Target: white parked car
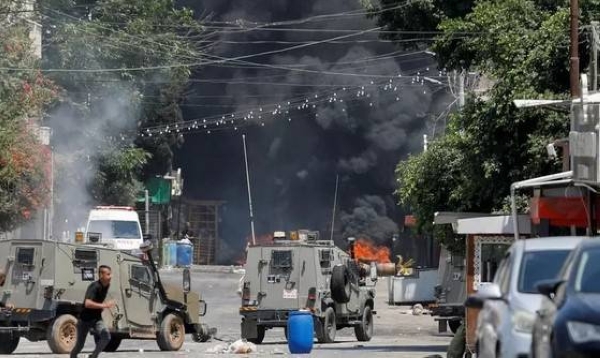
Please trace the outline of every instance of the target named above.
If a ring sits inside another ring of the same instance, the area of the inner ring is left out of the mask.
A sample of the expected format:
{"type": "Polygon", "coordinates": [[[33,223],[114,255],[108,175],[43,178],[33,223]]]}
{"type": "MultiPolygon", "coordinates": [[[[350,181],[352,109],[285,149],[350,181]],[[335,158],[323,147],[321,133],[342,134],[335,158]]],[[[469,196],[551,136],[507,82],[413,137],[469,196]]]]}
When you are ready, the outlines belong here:
{"type": "Polygon", "coordinates": [[[520,358],[528,357],[532,338],[531,334],[535,318],[535,312],[539,309],[542,298],[535,286],[538,281],[555,278],[568,255],[584,237],[550,237],[520,240],[516,242],[509,248],[500,264],[492,282],[481,284],[477,293],[469,297],[466,302],[467,307],[481,308],[478,318],[476,333],[477,340],[476,347],[478,358],[500,357],[505,358],[520,358]]]}

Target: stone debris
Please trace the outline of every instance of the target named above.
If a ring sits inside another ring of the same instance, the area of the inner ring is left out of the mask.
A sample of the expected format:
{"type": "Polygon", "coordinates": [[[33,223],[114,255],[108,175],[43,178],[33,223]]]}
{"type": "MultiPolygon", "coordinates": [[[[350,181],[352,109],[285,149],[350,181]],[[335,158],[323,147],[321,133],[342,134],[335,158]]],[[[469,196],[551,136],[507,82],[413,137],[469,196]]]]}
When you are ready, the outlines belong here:
{"type": "Polygon", "coordinates": [[[417,316],[426,315],[430,315],[431,311],[427,309],[426,309],[420,304],[416,304],[407,310],[400,311],[401,314],[408,314],[417,316]]]}
{"type": "Polygon", "coordinates": [[[422,315],[424,310],[422,305],[420,304],[415,304],[412,308],[412,314],[417,316],[418,315],[422,315]]]}
{"type": "Polygon", "coordinates": [[[245,354],[257,352],[257,348],[255,344],[240,339],[231,344],[228,348],[228,353],[241,354],[245,354]]]}
{"type": "Polygon", "coordinates": [[[241,354],[256,353],[257,349],[256,345],[252,343],[245,340],[240,339],[228,345],[226,344],[220,344],[210,348],[205,353],[216,354],[221,354],[219,353],[228,354],[226,353],[241,354]]]}

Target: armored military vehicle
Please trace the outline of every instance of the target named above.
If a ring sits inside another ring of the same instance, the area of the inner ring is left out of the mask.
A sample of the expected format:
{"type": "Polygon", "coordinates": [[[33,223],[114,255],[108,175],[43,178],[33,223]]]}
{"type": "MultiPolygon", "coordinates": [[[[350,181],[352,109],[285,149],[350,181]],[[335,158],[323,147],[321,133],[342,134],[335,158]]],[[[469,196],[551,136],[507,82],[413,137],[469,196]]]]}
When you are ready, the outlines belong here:
{"type": "Polygon", "coordinates": [[[290,312],[300,310],[308,310],[313,313],[315,333],[319,342],[328,343],[335,341],[336,330],[346,327],[354,327],[356,338],[360,341],[369,341],[373,334],[373,323],[375,290],[373,285],[367,285],[368,277],[375,283],[379,266],[374,265],[370,266],[357,262],[347,253],[337,247],[329,240],[319,240],[319,232],[302,230],[288,235],[284,232],[276,232],[272,243],[248,247],[246,269],[241,289],[242,301],[240,312],[242,316],[241,331],[242,337],[254,343],[261,344],[267,330],[274,327],[286,327],[290,312]]]}
{"type": "Polygon", "coordinates": [[[141,249],[150,256],[143,258],[109,248],[44,241],[7,240],[0,242],[0,266],[8,276],[5,283],[0,289],[2,302],[14,305],[13,309],[3,309],[0,313],[0,354],[10,354],[16,349],[21,337],[34,341],[46,340],[52,352],[62,354],[71,352],[77,337],[76,323],[82,308],[83,299],[88,285],[97,278],[99,265],[109,265],[112,269],[112,279],[107,298],[116,301],[116,307],[102,311],[103,318],[111,333],[111,340],[105,351],[116,351],[123,339],[137,339],[156,340],[162,351],[178,351],[184,342],[186,333],[191,333],[196,341],[201,341],[209,339],[207,326],[200,323],[200,316],[206,312],[206,305],[196,293],[190,292],[190,271],[184,271],[183,288],[164,286],[151,256],[151,245],[142,245],[141,249]]]}
{"type": "Polygon", "coordinates": [[[465,272],[465,267],[464,258],[460,256],[452,254],[442,247],[440,255],[438,274],[439,283],[435,286],[434,291],[436,303],[431,310],[432,315],[438,323],[438,329],[440,333],[446,332],[448,327],[455,334],[465,317],[465,310],[464,303],[466,299],[465,272]]]}

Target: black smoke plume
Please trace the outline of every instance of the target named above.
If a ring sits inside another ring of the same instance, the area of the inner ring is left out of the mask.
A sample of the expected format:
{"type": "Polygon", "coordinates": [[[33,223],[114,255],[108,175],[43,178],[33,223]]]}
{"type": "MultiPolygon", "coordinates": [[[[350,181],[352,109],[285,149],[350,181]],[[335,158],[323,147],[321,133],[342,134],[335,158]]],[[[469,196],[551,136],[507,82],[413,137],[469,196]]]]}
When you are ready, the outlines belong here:
{"type": "MultiPolygon", "coordinates": [[[[253,119],[256,125],[217,133],[190,135],[178,155],[178,164],[183,168],[187,195],[199,199],[215,199],[228,201],[221,210],[221,261],[228,262],[238,257],[250,232],[242,141],[241,134],[246,132],[255,221],[257,234],[266,234],[275,230],[316,229],[328,238],[331,228],[336,174],[339,180],[334,236],[339,243],[350,235],[368,236],[382,244],[398,231],[403,214],[396,205],[393,193],[395,186],[394,169],[399,160],[422,150],[423,138],[433,117],[448,103],[444,88],[423,80],[423,74],[437,73],[434,60],[427,54],[406,54],[374,61],[364,59],[400,51],[393,43],[366,40],[378,40],[378,33],[371,32],[335,43],[310,46],[303,49],[247,59],[262,64],[299,68],[319,72],[283,71],[236,62],[202,68],[193,77],[199,81],[191,86],[187,103],[201,106],[184,106],[186,119],[198,118],[236,111],[248,111],[270,103],[282,103],[282,114],[273,119],[266,115],[264,120],[253,119]],[[310,101],[305,108],[286,108],[289,98],[305,98],[310,101]],[[322,73],[346,72],[360,75],[328,75],[322,73]],[[220,83],[211,83],[210,79],[220,79],[220,83]],[[317,98],[324,100],[312,107],[317,98]],[[235,83],[222,83],[224,79],[235,83]],[[268,85],[251,82],[273,83],[268,85]]],[[[301,19],[317,15],[362,10],[358,0],[302,1],[280,0],[207,0],[200,2],[189,0],[179,2],[208,17],[212,31],[218,31],[210,54],[229,58],[290,47],[290,42],[319,41],[345,34],[327,31],[334,29],[372,30],[376,25],[364,16],[348,16],[283,26],[278,28],[310,28],[316,31],[256,31],[223,32],[223,27],[301,19]]]]}

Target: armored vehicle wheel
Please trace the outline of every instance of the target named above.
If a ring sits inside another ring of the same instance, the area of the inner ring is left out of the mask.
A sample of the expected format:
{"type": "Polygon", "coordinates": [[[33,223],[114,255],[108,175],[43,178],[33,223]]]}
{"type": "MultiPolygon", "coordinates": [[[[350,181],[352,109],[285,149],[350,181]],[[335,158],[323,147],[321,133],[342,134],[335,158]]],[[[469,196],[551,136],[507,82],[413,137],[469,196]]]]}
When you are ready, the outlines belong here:
{"type": "Polygon", "coordinates": [[[452,333],[456,334],[457,331],[460,326],[461,326],[462,322],[459,320],[450,320],[449,322],[448,320],[448,325],[452,333]]]}
{"type": "Polygon", "coordinates": [[[369,306],[365,306],[363,313],[362,319],[360,324],[354,327],[355,335],[358,341],[364,342],[365,341],[370,341],[372,337],[373,333],[373,316],[371,308],[369,306]]]}
{"type": "Polygon", "coordinates": [[[12,354],[16,349],[18,345],[20,338],[20,336],[16,334],[6,333],[2,333],[4,334],[0,334],[0,354],[12,354]]]}
{"type": "Polygon", "coordinates": [[[318,338],[319,343],[333,343],[335,340],[337,326],[336,328],[336,318],[334,309],[332,307],[328,307],[325,311],[324,316],[322,319],[322,334],[318,338]]]}
{"type": "Polygon", "coordinates": [[[77,341],[77,320],[73,315],[67,314],[63,314],[54,320],[54,322],[48,327],[47,336],[47,343],[51,350],[55,354],[65,354],[70,353],[77,341]]]}
{"type": "Polygon", "coordinates": [[[169,312],[162,320],[157,338],[158,347],[163,351],[176,351],[180,349],[185,340],[185,328],[182,318],[169,312]]]}
{"type": "Polygon", "coordinates": [[[256,327],[257,331],[257,337],[255,338],[248,338],[247,340],[252,343],[256,344],[260,344],[263,342],[265,335],[265,327],[263,326],[258,326],[256,327]]]}
{"type": "Polygon", "coordinates": [[[339,303],[347,303],[350,299],[350,284],[349,273],[348,268],[344,265],[338,265],[333,268],[332,272],[330,288],[331,290],[331,295],[334,300],[339,303]]]}

